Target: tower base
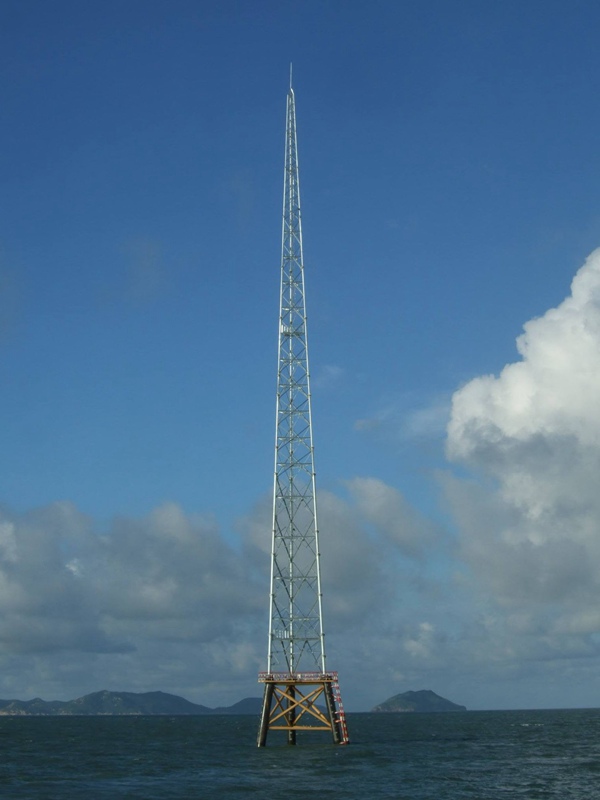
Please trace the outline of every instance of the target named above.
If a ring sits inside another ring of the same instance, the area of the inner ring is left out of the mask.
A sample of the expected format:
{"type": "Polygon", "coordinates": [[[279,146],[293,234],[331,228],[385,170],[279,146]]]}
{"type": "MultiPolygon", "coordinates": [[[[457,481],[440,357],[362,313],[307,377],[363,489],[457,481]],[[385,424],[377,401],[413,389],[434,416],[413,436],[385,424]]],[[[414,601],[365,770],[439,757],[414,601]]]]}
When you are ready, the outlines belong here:
{"type": "Polygon", "coordinates": [[[265,684],[263,704],[257,743],[259,747],[265,746],[269,730],[279,730],[286,731],[288,744],[295,745],[297,731],[331,731],[334,744],[345,744],[349,742],[346,721],[339,689],[337,672],[270,673],[259,673],[258,681],[265,684]],[[321,707],[316,703],[321,699],[321,707]]]}

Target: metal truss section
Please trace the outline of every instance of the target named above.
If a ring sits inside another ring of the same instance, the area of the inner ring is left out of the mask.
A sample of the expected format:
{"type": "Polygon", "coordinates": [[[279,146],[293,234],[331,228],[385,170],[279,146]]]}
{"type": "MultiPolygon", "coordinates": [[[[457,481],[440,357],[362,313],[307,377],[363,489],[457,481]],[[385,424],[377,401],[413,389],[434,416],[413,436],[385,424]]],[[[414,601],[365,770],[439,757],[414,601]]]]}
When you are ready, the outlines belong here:
{"type": "Polygon", "coordinates": [[[270,611],[267,671],[258,679],[266,685],[258,744],[264,746],[268,729],[287,730],[289,744],[295,744],[297,730],[330,730],[338,744],[347,742],[347,733],[341,732],[339,721],[337,675],[326,672],[322,613],[317,514],[307,334],[295,101],[291,84],[287,97],[283,210],[274,479],[270,611]],[[325,712],[315,703],[322,695],[325,701],[325,712]]]}
{"type": "Polygon", "coordinates": [[[309,669],[325,672],[325,657],[323,640],[320,577],[308,357],[298,159],[294,92],[291,86],[287,98],[287,113],[284,181],[280,309],[273,520],[272,575],[268,670],[284,670],[291,673],[309,669]]]}

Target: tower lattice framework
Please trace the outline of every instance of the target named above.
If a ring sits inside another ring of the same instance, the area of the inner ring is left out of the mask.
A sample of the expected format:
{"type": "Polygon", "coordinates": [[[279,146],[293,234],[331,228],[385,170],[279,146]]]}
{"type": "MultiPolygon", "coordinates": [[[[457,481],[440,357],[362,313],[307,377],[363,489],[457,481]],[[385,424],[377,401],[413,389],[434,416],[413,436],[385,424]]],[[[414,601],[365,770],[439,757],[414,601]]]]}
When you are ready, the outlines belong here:
{"type": "Polygon", "coordinates": [[[336,673],[326,671],[322,610],[320,567],[306,318],[295,99],[290,80],[287,104],[283,210],[281,278],[272,545],[270,611],[267,670],[258,677],[265,686],[258,745],[264,747],[269,730],[286,730],[288,743],[295,744],[297,731],[330,730],[336,743],[347,743],[348,736],[336,673]]]}

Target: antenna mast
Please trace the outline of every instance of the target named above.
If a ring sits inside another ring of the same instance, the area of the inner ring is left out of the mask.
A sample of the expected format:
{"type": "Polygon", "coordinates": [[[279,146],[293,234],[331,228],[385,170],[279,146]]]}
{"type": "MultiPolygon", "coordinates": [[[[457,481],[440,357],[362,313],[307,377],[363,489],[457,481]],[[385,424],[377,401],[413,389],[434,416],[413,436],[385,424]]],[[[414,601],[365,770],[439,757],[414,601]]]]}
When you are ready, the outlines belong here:
{"type": "Polygon", "coordinates": [[[290,85],[287,100],[283,211],[275,454],[270,611],[267,672],[259,674],[259,681],[266,683],[258,744],[264,746],[269,728],[287,731],[289,744],[295,744],[298,730],[331,730],[335,743],[346,743],[348,738],[336,673],[326,671],[322,612],[316,495],[307,336],[295,101],[290,64],[290,85]],[[327,711],[320,709],[316,702],[321,695],[327,711]]]}

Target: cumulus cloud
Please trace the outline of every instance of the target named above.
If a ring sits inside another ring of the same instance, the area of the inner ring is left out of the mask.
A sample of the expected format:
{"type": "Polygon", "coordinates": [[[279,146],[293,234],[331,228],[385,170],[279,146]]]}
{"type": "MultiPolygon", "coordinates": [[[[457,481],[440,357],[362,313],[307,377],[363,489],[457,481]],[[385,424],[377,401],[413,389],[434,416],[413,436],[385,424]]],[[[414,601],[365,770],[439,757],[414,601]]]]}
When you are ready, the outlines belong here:
{"type": "MultiPolygon", "coordinates": [[[[213,519],[186,515],[176,504],[164,504],[141,519],[116,518],[108,532],[98,533],[90,520],[70,503],[62,502],[21,515],[0,510],[0,601],[3,612],[0,618],[0,658],[13,658],[26,653],[31,657],[72,658],[75,652],[79,660],[81,653],[126,655],[139,662],[148,649],[163,651],[153,658],[168,661],[167,648],[215,646],[215,654],[225,641],[239,639],[241,627],[257,620],[262,608],[252,570],[247,570],[235,547],[224,539],[213,519]]],[[[148,664],[138,665],[138,671],[144,672],[148,664]]]]}
{"type": "MultiPolygon", "coordinates": [[[[208,705],[223,705],[260,691],[254,679],[266,659],[270,560],[271,501],[266,495],[239,524],[235,539],[225,534],[211,516],[186,514],[177,504],[165,503],[141,518],[119,517],[101,532],[70,503],[59,503],[24,514],[0,511],[0,665],[0,696],[67,698],[100,688],[171,691],[208,705]]],[[[324,618],[329,669],[339,669],[348,708],[367,709],[399,690],[429,686],[462,702],[468,699],[454,683],[457,675],[481,674],[491,661],[533,657],[527,636],[539,635],[548,658],[559,644],[543,627],[544,618],[531,616],[524,605],[512,605],[502,617],[489,605],[476,605],[472,586],[455,574],[457,567],[443,531],[416,512],[397,489],[373,477],[361,477],[345,483],[346,495],[319,492],[324,618]],[[522,633],[520,644],[513,637],[516,629],[522,633]]],[[[553,623],[574,656],[584,651],[574,629],[594,629],[594,614],[580,606],[580,616],[559,614],[553,623]]],[[[481,504],[460,502],[465,524],[475,525],[489,510],[491,500],[485,494],[481,504]]],[[[499,596],[508,588],[490,572],[492,579],[486,590],[499,596]]],[[[456,484],[454,497],[467,497],[472,486],[449,476],[456,484]]],[[[469,556],[466,536],[464,551],[475,564],[475,548],[469,556]]],[[[511,572],[518,585],[521,566],[511,572]]]]}
{"type": "Polygon", "coordinates": [[[103,538],[101,556],[105,573],[96,590],[105,613],[114,625],[126,629],[133,622],[139,627],[149,626],[151,635],[168,639],[212,639],[230,634],[240,611],[250,614],[258,608],[252,573],[245,570],[234,548],[225,541],[215,521],[201,516],[187,516],[177,504],[168,503],[161,506],[140,520],[123,518],[115,520],[110,536],[103,538]]]}
{"type": "MultiPolygon", "coordinates": [[[[328,667],[340,670],[348,708],[368,708],[399,690],[428,687],[470,706],[506,705],[514,696],[502,681],[518,680],[530,689],[517,703],[551,702],[535,692],[557,664],[591,683],[600,656],[600,491],[600,251],[593,253],[574,278],[570,295],[558,306],[526,324],[517,344],[519,357],[496,375],[477,377],[454,394],[447,438],[447,455],[461,470],[439,475],[457,529],[454,537],[417,512],[398,488],[370,475],[345,481],[339,493],[319,492],[319,520],[328,667]]],[[[141,518],[117,517],[105,531],[66,501],[20,515],[0,508],[0,695],[70,697],[100,688],[174,691],[202,703],[222,705],[258,691],[254,677],[266,659],[271,533],[271,500],[267,495],[238,523],[235,536],[221,530],[214,517],[188,514],[176,504],[165,503],[141,518]]]]}
{"type": "Polygon", "coordinates": [[[504,629],[513,635],[512,648],[527,647],[535,640],[539,657],[563,653],[599,654],[600,612],[600,574],[597,568],[600,557],[600,413],[600,250],[594,251],[574,277],[570,295],[555,308],[526,323],[516,345],[521,359],[509,364],[498,374],[476,378],[454,394],[447,443],[448,457],[471,470],[470,481],[446,476],[443,483],[461,533],[462,556],[487,599],[505,610],[504,629]]]}
{"type": "MultiPolygon", "coordinates": [[[[324,590],[325,622],[326,630],[346,631],[350,628],[355,631],[366,621],[370,620],[377,606],[377,595],[381,588],[382,578],[381,563],[371,536],[353,504],[330,492],[323,491],[318,494],[318,509],[320,536],[321,567],[324,590]]],[[[245,563],[262,572],[264,610],[268,601],[272,519],[272,502],[270,497],[265,496],[239,525],[244,544],[243,557],[245,563]]]]}
{"type": "Polygon", "coordinates": [[[419,514],[408,502],[400,491],[379,479],[361,477],[347,481],[347,485],[365,522],[373,525],[383,538],[395,544],[404,556],[423,558],[426,552],[442,545],[443,538],[440,530],[428,519],[419,514]]]}
{"type": "MultiPolygon", "coordinates": [[[[177,504],[165,503],[140,518],[118,517],[103,531],[68,501],[20,514],[0,508],[0,696],[39,696],[67,698],[103,687],[139,691],[158,689],[179,693],[204,704],[226,704],[258,691],[254,677],[266,664],[270,562],[271,501],[265,496],[238,525],[237,536],[225,535],[211,516],[186,514],[177,504]]],[[[368,675],[375,668],[383,681],[396,681],[400,668],[418,669],[431,657],[441,624],[427,607],[439,591],[439,576],[430,574],[422,548],[439,544],[439,532],[418,516],[397,490],[374,478],[358,478],[348,484],[346,498],[326,491],[319,494],[320,545],[324,594],[324,617],[329,667],[346,672],[350,706],[363,702],[368,706],[383,699],[368,675]]]]}
{"type": "Polygon", "coordinates": [[[475,460],[482,454],[487,464],[486,448],[501,450],[500,445],[515,445],[521,442],[546,441],[553,437],[572,438],[580,445],[597,447],[600,443],[600,419],[596,411],[600,391],[600,249],[593,252],[573,280],[570,295],[557,307],[525,324],[523,333],[516,341],[521,360],[506,366],[499,377],[485,376],[472,381],[454,395],[447,448],[451,457],[475,460]]]}
{"type": "Polygon", "coordinates": [[[97,610],[89,606],[87,593],[80,585],[72,569],[67,568],[68,551],[86,549],[87,521],[67,504],[57,503],[53,508],[31,512],[18,518],[4,512],[0,513],[0,601],[3,611],[0,621],[0,642],[11,652],[39,652],[73,648],[98,652],[125,650],[126,645],[111,639],[100,626],[97,610]]]}

